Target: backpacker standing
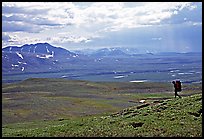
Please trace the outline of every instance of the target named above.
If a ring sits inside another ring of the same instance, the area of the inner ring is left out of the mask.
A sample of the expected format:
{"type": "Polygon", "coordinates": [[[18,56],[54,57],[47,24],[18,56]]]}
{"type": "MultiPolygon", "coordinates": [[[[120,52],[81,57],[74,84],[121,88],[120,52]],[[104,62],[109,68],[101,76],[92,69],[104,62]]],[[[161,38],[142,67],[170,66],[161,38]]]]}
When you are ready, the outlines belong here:
{"type": "Polygon", "coordinates": [[[181,82],[179,81],[174,82],[176,81],[172,81],[173,85],[174,83],[175,95],[175,99],[177,95],[178,96],[179,96],[180,99],[181,97],[181,96],[177,94],[179,93],[176,93],[181,91],[181,82]]]}

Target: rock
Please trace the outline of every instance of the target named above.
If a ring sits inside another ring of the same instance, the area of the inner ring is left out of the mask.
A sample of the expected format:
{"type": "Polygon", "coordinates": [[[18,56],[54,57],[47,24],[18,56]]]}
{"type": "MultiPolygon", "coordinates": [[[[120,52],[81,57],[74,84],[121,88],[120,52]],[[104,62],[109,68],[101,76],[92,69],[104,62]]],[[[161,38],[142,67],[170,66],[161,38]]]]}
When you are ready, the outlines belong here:
{"type": "Polygon", "coordinates": [[[143,127],[141,126],[145,123],[139,122],[133,122],[128,125],[130,125],[134,127],[134,128],[141,127],[143,127]]]}
{"type": "Polygon", "coordinates": [[[161,103],[165,101],[162,100],[157,100],[153,101],[153,103],[161,103]]]}
{"type": "Polygon", "coordinates": [[[159,109],[164,110],[168,108],[169,107],[164,106],[160,106],[159,109]]]}
{"type": "Polygon", "coordinates": [[[151,105],[147,103],[142,105],[137,106],[137,109],[143,108],[148,106],[151,105]]]}
{"type": "Polygon", "coordinates": [[[195,116],[195,117],[199,117],[201,113],[193,112],[188,112],[189,114],[195,116]]]}
{"type": "Polygon", "coordinates": [[[58,121],[63,121],[65,119],[63,118],[59,118],[58,121]]]}
{"type": "Polygon", "coordinates": [[[180,122],[181,125],[184,125],[184,122],[180,122]]]}
{"type": "Polygon", "coordinates": [[[199,111],[198,109],[198,113],[200,113],[201,115],[202,111],[202,107],[199,111]]]}
{"type": "Polygon", "coordinates": [[[141,100],[138,102],[143,103],[145,102],[145,100],[141,100]]]}

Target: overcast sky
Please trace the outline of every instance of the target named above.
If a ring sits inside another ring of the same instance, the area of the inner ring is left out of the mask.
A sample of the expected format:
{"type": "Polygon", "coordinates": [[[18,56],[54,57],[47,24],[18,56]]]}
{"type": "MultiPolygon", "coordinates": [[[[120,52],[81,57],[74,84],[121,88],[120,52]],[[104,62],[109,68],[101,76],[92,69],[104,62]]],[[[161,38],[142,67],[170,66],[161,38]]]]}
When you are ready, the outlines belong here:
{"type": "Polygon", "coordinates": [[[142,49],[154,52],[165,51],[183,52],[198,51],[202,51],[202,2],[185,2],[187,3],[179,2],[163,2],[159,3],[155,2],[126,2],[128,3],[110,2],[105,3],[97,2],[93,3],[89,2],[27,2],[18,3],[6,2],[2,2],[2,48],[11,45],[20,46],[24,44],[32,44],[42,42],[47,42],[52,45],[62,47],[69,50],[84,49],[88,48],[93,49],[108,47],[133,47],[138,49],[142,49]]]}

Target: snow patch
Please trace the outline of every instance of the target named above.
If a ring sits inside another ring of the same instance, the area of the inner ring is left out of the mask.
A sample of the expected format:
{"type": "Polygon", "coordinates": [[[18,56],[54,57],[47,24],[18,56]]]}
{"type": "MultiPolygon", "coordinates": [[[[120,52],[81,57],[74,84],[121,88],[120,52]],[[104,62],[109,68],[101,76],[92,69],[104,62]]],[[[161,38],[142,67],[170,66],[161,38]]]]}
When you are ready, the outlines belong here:
{"type": "Polygon", "coordinates": [[[15,67],[19,67],[19,65],[15,65],[13,64],[10,66],[15,67]]]}
{"type": "Polygon", "coordinates": [[[28,63],[18,61],[19,64],[26,64],[28,63]]]}
{"type": "Polygon", "coordinates": [[[124,78],[126,76],[116,76],[113,78],[117,79],[124,78]]]}
{"type": "Polygon", "coordinates": [[[96,59],[93,61],[98,62],[102,61],[103,58],[98,58],[100,59],[96,59]]]}
{"type": "Polygon", "coordinates": [[[34,54],[35,52],[35,51],[37,47],[38,46],[35,46],[33,52],[34,54]]]}
{"type": "Polygon", "coordinates": [[[21,54],[17,52],[16,53],[22,60],[23,58],[22,54],[21,54]]]}
{"type": "Polygon", "coordinates": [[[192,73],[178,73],[179,75],[190,74],[194,74],[192,73]]]}
{"type": "MultiPolygon", "coordinates": [[[[4,57],[4,58],[8,59],[6,54],[4,57]]],[[[3,58],[3,55],[2,56],[3,58]]]]}
{"type": "Polygon", "coordinates": [[[30,53],[31,46],[30,45],[29,52],[30,53]]]}
{"type": "Polygon", "coordinates": [[[138,102],[143,103],[145,102],[145,100],[141,100],[138,102]]]}
{"type": "Polygon", "coordinates": [[[51,55],[45,55],[47,54],[43,55],[37,55],[35,56],[39,58],[46,59],[53,58],[54,57],[54,53],[53,50],[51,55]]]}
{"type": "Polygon", "coordinates": [[[79,56],[77,55],[73,55],[74,56],[71,56],[75,58],[79,56]]]}
{"type": "Polygon", "coordinates": [[[64,75],[60,77],[65,78],[68,77],[64,75]]]}
{"type": "Polygon", "coordinates": [[[170,71],[171,73],[175,72],[179,72],[181,70],[174,70],[170,71]]]}
{"type": "Polygon", "coordinates": [[[42,59],[45,59],[46,57],[38,55],[35,56],[42,59]]]}
{"type": "Polygon", "coordinates": [[[22,67],[22,71],[24,71],[24,69],[26,68],[22,67]]]}
{"type": "Polygon", "coordinates": [[[48,53],[50,52],[47,47],[46,45],[47,54],[48,53]]]}
{"type": "Polygon", "coordinates": [[[148,80],[132,80],[134,81],[129,81],[135,83],[146,82],[148,80]]]}

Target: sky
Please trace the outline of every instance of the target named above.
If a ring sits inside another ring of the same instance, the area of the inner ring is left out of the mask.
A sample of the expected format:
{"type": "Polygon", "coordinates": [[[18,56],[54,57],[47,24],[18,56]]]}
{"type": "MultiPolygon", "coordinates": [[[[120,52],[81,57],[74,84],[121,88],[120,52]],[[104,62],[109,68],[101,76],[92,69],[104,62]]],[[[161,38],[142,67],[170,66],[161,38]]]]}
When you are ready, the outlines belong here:
{"type": "Polygon", "coordinates": [[[120,47],[134,48],[151,52],[202,52],[202,2],[15,2],[2,2],[2,47],[11,46],[21,46],[25,44],[45,43],[46,42],[58,47],[62,47],[68,50],[93,49],[120,47]]]}

